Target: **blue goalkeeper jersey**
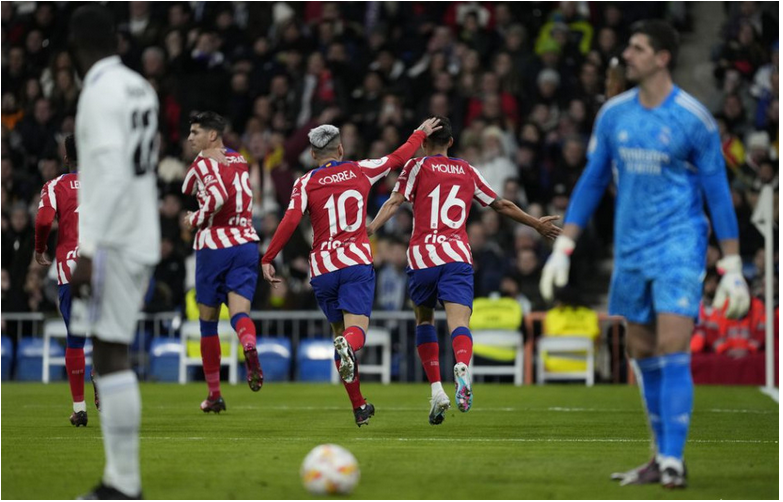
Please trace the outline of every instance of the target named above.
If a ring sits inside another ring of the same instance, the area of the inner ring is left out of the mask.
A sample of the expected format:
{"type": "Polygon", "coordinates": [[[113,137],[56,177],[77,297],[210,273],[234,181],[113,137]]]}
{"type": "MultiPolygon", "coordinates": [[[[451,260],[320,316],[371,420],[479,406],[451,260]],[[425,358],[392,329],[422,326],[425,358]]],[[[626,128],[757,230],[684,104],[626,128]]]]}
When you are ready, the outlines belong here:
{"type": "Polygon", "coordinates": [[[584,228],[612,178],[617,188],[615,223],[615,266],[628,269],[666,270],[675,266],[704,267],[708,237],[708,222],[704,210],[705,198],[711,214],[715,232],[719,240],[737,238],[738,228],[728,185],[717,126],[710,113],[696,100],[676,86],[662,104],[652,109],[644,108],[639,101],[637,88],[630,90],[608,101],[599,113],[589,145],[587,166],[574,190],[565,221],[584,228]]]}

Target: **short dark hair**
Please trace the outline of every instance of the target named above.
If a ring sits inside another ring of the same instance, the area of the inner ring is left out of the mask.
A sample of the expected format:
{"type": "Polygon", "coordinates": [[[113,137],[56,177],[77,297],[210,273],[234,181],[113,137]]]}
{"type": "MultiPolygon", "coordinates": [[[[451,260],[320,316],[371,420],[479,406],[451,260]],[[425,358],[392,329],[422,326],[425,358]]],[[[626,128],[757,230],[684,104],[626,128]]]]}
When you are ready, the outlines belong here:
{"type": "Polygon", "coordinates": [[[64,145],[67,159],[69,164],[76,167],[78,161],[76,148],[75,139],[74,135],[67,135],[64,140],[64,145]]]}
{"type": "Polygon", "coordinates": [[[657,19],[639,21],[632,26],[632,35],[639,34],[644,34],[649,38],[650,44],[656,53],[664,49],[669,52],[671,56],[668,68],[671,70],[675,67],[678,56],[680,44],[680,38],[679,34],[672,25],[665,21],[657,19]]]}
{"type": "Polygon", "coordinates": [[[114,19],[110,11],[106,8],[97,4],[90,4],[78,8],[70,18],[70,36],[77,49],[99,55],[106,55],[115,53],[117,48],[117,39],[114,19]]]}
{"type": "Polygon", "coordinates": [[[431,134],[427,139],[427,141],[435,145],[446,146],[452,138],[452,129],[450,121],[447,117],[438,115],[430,117],[440,120],[439,126],[442,127],[431,134]]]}
{"type": "Polygon", "coordinates": [[[216,131],[220,137],[224,133],[227,123],[225,118],[218,114],[212,111],[204,111],[200,112],[195,112],[191,115],[190,122],[191,125],[198,124],[201,128],[216,131]]]}

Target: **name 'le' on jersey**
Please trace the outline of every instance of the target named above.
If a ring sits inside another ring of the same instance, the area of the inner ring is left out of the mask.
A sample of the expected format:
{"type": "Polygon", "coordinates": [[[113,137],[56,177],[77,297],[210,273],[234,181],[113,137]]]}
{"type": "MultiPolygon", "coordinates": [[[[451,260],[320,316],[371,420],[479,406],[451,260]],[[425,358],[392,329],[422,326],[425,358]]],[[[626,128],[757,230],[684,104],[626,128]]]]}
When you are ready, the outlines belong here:
{"type": "Polygon", "coordinates": [[[391,168],[391,158],[384,158],[359,161],[331,161],[309,172],[297,180],[294,185],[288,210],[295,210],[310,214],[314,237],[310,260],[311,278],[355,265],[371,265],[373,261],[371,249],[366,230],[366,202],[371,186],[387,175],[391,168]]]}
{"type": "Polygon", "coordinates": [[[243,156],[237,152],[229,150],[225,155],[227,160],[224,165],[199,154],[187,172],[181,191],[187,195],[195,195],[199,202],[199,210],[191,214],[191,224],[198,229],[194,242],[194,249],[222,249],[260,240],[252,224],[253,196],[249,181],[249,172],[247,163],[243,156]]]}
{"type": "Polygon", "coordinates": [[[497,198],[496,194],[477,170],[465,160],[436,155],[436,156],[411,159],[405,166],[394,189],[413,204],[413,231],[408,250],[408,265],[415,270],[433,267],[451,263],[474,263],[466,231],[466,222],[472,202],[476,200],[485,208],[497,198]]]}
{"type": "Polygon", "coordinates": [[[41,196],[38,208],[52,208],[58,220],[58,230],[55,257],[58,280],[59,285],[69,284],[73,267],[75,267],[78,251],[78,228],[79,224],[78,201],[79,180],[76,173],[64,174],[45,183],[41,191],[41,196]]]}

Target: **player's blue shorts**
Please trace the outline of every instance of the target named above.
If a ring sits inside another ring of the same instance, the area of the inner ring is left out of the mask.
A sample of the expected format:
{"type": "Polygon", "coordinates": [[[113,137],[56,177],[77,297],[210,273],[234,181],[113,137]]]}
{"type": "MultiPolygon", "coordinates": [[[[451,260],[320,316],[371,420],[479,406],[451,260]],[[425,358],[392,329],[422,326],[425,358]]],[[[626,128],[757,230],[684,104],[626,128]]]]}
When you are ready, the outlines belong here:
{"type": "Polygon", "coordinates": [[[471,264],[455,262],[439,266],[416,270],[410,268],[406,269],[409,279],[409,291],[411,299],[416,306],[423,306],[434,309],[438,300],[445,302],[451,302],[463,305],[472,309],[474,292],[474,271],[471,264]]]}
{"type": "Polygon", "coordinates": [[[698,314],[699,305],[702,295],[702,285],[704,277],[704,270],[693,267],[675,267],[656,274],[650,273],[648,269],[629,269],[615,268],[612,278],[610,290],[609,314],[624,316],[628,321],[641,324],[650,324],[654,322],[657,314],[664,313],[696,318],[698,314]]]}
{"type": "Polygon", "coordinates": [[[330,323],[343,322],[343,311],[352,314],[370,316],[374,299],[375,287],[375,271],[371,265],[354,265],[312,278],[310,282],[312,286],[318,303],[330,323]]]}
{"type": "Polygon", "coordinates": [[[257,243],[252,242],[223,249],[202,249],[196,251],[196,298],[198,303],[212,307],[216,307],[226,302],[228,293],[232,292],[252,301],[255,292],[258,275],[258,267],[259,253],[257,243]]]}

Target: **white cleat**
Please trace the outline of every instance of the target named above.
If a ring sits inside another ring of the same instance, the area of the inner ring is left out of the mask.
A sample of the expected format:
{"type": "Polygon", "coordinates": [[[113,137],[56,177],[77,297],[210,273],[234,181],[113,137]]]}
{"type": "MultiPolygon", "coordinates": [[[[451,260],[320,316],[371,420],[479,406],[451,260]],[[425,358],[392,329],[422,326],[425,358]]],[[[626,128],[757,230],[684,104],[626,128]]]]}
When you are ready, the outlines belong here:
{"type": "Polygon", "coordinates": [[[442,423],[445,418],[445,413],[451,406],[450,400],[446,393],[442,390],[431,398],[431,407],[429,417],[429,423],[432,425],[437,425],[442,423]]]}
{"type": "Polygon", "coordinates": [[[342,336],[337,336],[334,341],[334,346],[341,360],[340,366],[338,371],[342,380],[347,383],[351,383],[355,380],[356,359],[353,351],[346,339],[342,336]]]}
{"type": "Polygon", "coordinates": [[[458,408],[462,412],[466,412],[470,410],[472,405],[473,397],[471,385],[471,379],[467,365],[463,363],[457,363],[454,367],[455,384],[456,392],[455,398],[458,408]]]}

